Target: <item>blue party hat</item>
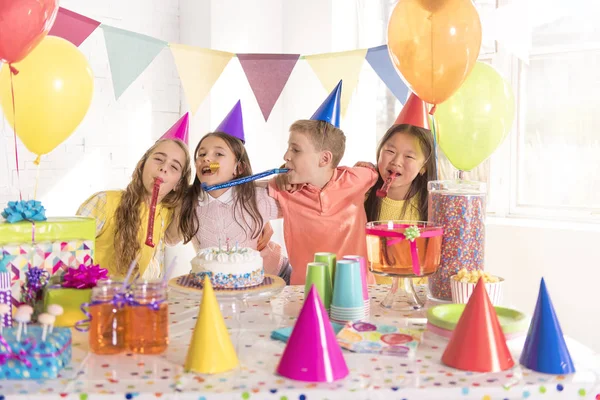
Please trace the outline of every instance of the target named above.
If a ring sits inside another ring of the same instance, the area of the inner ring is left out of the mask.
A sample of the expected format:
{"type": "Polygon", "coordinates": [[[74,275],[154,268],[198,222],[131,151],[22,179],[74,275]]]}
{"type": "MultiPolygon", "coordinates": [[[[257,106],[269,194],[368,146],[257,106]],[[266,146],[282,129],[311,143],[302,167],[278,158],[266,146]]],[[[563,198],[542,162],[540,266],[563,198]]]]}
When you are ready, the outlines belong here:
{"type": "Polygon", "coordinates": [[[528,333],[520,359],[520,363],[524,366],[532,370],[543,373],[561,375],[574,373],[575,369],[563,336],[562,330],[554,309],[543,278],[542,277],[537,303],[528,333]]]}
{"type": "Polygon", "coordinates": [[[216,129],[216,131],[222,132],[239,139],[245,144],[245,139],[242,113],[241,102],[239,99],[238,101],[216,129]]]}
{"type": "Polygon", "coordinates": [[[333,125],[338,128],[340,127],[340,119],[341,105],[340,105],[342,86],[342,80],[340,80],[338,84],[321,105],[313,115],[310,119],[313,120],[318,120],[327,122],[333,125]]]}

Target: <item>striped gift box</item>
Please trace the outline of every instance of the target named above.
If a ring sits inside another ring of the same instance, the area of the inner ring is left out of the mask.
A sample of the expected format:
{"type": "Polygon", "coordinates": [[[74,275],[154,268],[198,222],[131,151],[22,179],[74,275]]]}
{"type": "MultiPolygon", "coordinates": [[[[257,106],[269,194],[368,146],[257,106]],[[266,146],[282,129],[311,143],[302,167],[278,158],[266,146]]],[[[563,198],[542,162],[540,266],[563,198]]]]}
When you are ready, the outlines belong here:
{"type": "MultiPolygon", "coordinates": [[[[11,272],[0,272],[0,304],[6,304],[11,305],[11,272]]],[[[10,312],[2,316],[2,321],[3,327],[7,327],[12,326],[12,316],[10,312]]]]}

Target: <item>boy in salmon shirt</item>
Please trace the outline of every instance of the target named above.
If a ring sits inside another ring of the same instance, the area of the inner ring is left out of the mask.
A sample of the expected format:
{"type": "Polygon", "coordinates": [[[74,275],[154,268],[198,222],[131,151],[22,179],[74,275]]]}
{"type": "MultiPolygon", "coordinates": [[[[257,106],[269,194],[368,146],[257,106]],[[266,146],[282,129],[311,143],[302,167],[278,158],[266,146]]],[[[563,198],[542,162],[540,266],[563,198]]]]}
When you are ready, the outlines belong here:
{"type": "Polygon", "coordinates": [[[269,181],[269,195],[278,201],[282,211],[284,220],[284,237],[290,262],[293,268],[291,279],[291,285],[300,285],[305,283],[307,263],[312,262],[316,252],[334,252],[339,260],[345,255],[359,255],[366,258],[367,254],[365,229],[366,215],[364,208],[364,200],[365,194],[377,180],[377,172],[371,168],[361,167],[337,167],[345,152],[345,134],[339,129],[341,85],[341,81],[309,121],[300,119],[291,125],[287,151],[284,156],[285,166],[290,171],[284,175],[287,184],[299,188],[294,191],[285,190],[280,180],[273,179],[269,181]]]}

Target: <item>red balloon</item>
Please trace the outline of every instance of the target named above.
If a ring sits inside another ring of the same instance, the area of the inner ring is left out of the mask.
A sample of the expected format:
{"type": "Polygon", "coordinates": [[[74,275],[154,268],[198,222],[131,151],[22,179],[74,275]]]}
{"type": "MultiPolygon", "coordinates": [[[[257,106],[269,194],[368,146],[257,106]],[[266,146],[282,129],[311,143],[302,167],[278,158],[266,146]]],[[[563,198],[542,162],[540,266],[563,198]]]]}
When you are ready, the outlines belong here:
{"type": "Polygon", "coordinates": [[[58,10],[58,0],[0,0],[0,60],[9,63],[19,62],[27,56],[41,41],[48,33],[52,26],[56,17],[58,10]]]}

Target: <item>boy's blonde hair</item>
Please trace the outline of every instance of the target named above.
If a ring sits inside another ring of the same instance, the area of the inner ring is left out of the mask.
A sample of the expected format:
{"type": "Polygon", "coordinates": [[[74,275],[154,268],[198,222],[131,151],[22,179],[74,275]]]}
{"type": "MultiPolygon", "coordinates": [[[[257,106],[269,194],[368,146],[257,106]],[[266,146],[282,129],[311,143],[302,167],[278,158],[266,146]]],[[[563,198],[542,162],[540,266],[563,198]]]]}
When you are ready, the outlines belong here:
{"type": "Polygon", "coordinates": [[[344,155],[345,149],[345,143],[346,139],[343,131],[329,123],[324,121],[312,120],[298,120],[291,125],[290,132],[297,132],[306,134],[314,146],[316,151],[330,151],[332,154],[332,167],[336,168],[344,155]]]}

